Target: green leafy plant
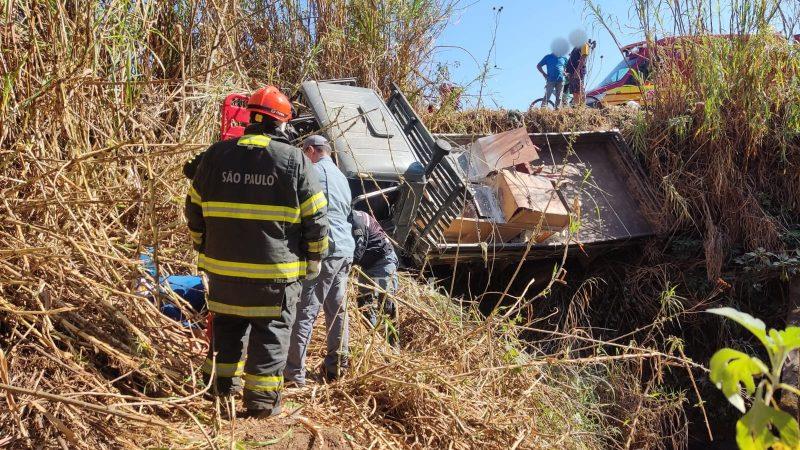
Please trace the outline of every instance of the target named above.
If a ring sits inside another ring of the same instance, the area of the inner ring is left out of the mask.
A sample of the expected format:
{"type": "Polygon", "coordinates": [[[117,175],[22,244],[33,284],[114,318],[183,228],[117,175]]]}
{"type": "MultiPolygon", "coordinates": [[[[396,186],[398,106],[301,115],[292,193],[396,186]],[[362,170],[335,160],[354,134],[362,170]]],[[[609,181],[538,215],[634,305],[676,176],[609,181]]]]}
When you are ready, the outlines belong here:
{"type": "Polygon", "coordinates": [[[757,273],[762,272],[776,272],[780,274],[781,279],[786,281],[792,276],[800,273],[800,250],[795,250],[788,252],[783,252],[775,253],[767,251],[763,248],[759,247],[755,251],[746,253],[734,259],[734,262],[742,267],[745,272],[757,273]]]}
{"type": "Polygon", "coordinates": [[[800,348],[800,327],[788,327],[784,330],[767,329],[763,321],[732,308],[725,307],[707,310],[708,312],[725,317],[740,324],[753,334],[764,346],[769,357],[769,366],[757,357],[729,348],[720,349],[712,357],[710,363],[710,378],[725,395],[730,403],[744,414],[736,424],[736,441],[740,449],[800,449],[800,427],[796,419],[778,407],[774,397],[780,389],[800,394],[799,390],[780,381],[782,367],[789,353],[800,348]],[[752,403],[748,411],[741,390],[752,396],[752,403]]]}

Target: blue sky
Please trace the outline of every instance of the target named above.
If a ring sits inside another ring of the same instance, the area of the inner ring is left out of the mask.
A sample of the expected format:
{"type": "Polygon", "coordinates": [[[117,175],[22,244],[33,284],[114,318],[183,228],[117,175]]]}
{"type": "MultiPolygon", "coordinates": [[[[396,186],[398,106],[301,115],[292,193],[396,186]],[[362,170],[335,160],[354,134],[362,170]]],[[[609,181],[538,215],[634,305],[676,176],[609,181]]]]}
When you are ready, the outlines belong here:
{"type": "MultiPolygon", "coordinates": [[[[462,10],[457,11],[437,42],[437,61],[449,63],[452,81],[462,85],[472,83],[467,91],[475,96],[479,92],[480,82],[473,82],[478,77],[490,51],[495,22],[495,8],[503,7],[499,15],[495,46],[491,53],[489,78],[484,89],[483,101],[486,106],[526,110],[531,101],[544,95],[544,80],[535,67],[541,58],[550,51],[550,42],[557,37],[567,37],[570,31],[582,27],[598,44],[589,64],[588,87],[594,87],[622,58],[609,33],[599,25],[580,0],[462,0],[462,10]],[[460,49],[448,48],[447,46],[463,47],[469,54],[460,49]]],[[[627,0],[601,0],[597,2],[605,15],[614,17],[615,22],[612,27],[624,45],[641,39],[633,29],[638,21],[627,0]]]]}

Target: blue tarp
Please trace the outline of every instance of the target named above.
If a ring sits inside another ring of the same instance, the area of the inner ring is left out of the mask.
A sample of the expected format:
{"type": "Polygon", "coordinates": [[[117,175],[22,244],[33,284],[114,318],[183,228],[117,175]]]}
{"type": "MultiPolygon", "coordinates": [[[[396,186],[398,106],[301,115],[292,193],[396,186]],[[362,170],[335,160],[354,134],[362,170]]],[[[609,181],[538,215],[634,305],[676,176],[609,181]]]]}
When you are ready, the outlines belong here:
{"type": "MultiPolygon", "coordinates": [[[[205,308],[205,292],[201,277],[197,275],[168,275],[160,277],[160,284],[159,293],[165,293],[168,288],[187,301],[195,311],[200,312],[205,308]]],[[[164,300],[160,309],[163,314],[172,319],[181,322],[185,326],[190,326],[177,306],[164,300]]],[[[156,276],[156,267],[151,255],[152,249],[148,248],[146,252],[140,254],[140,260],[148,273],[154,280],[156,276]]]]}

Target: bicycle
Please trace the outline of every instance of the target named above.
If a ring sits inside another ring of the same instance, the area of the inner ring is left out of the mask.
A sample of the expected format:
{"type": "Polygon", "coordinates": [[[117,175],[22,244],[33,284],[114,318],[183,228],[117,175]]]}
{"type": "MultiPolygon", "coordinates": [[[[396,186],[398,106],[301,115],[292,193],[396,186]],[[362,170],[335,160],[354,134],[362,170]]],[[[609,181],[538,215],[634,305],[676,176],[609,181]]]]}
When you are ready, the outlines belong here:
{"type": "MultiPolygon", "coordinates": [[[[572,100],[572,94],[565,88],[561,96],[562,101],[564,106],[569,105],[572,100]]],[[[543,97],[535,100],[530,104],[529,109],[541,108],[544,101],[543,97]]],[[[548,100],[546,108],[549,109],[555,109],[555,104],[553,100],[548,100]]]]}
{"type": "MultiPolygon", "coordinates": [[[[599,109],[603,107],[602,103],[596,97],[592,96],[587,96],[584,103],[587,106],[591,108],[595,108],[599,109]]],[[[529,109],[541,108],[544,100],[543,97],[535,100],[530,104],[529,109]]],[[[562,95],[566,95],[564,106],[571,106],[572,96],[573,95],[565,93],[562,95]]],[[[555,104],[552,100],[548,100],[547,104],[546,109],[555,109],[555,104]]]]}
{"type": "MultiPolygon", "coordinates": [[[[535,100],[530,104],[529,109],[541,108],[544,100],[544,98],[539,98],[535,100]]],[[[547,105],[547,109],[553,109],[555,108],[555,104],[552,100],[548,100],[547,105]]]]}

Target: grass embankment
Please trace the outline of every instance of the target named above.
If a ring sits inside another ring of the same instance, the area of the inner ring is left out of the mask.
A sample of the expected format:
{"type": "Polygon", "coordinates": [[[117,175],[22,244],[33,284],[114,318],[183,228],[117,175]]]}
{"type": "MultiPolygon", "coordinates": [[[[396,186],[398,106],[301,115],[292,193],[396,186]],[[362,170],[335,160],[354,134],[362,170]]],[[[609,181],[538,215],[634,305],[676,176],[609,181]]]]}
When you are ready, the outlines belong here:
{"type": "MultiPolygon", "coordinates": [[[[2,101],[0,108],[0,380],[3,385],[0,446],[112,448],[167,445],[222,446],[248,439],[231,424],[215,420],[212,404],[201,399],[197,377],[204,344],[188,330],[162,316],[154,305],[133,293],[143,271],[136,259],[144,247],[154,245],[160,269],[171,274],[193,272],[193,257],[181,212],[186,186],[179,173],[180,164],[212,141],[222,96],[271,81],[291,89],[304,79],[356,75],[364,83],[385,90],[391,80],[407,88],[418,87],[417,71],[428,63],[430,44],[448,11],[448,2],[391,1],[379,2],[314,1],[310,13],[289,0],[257,5],[204,2],[104,2],[98,1],[9,2],[2,10],[2,101]]],[[[291,394],[294,406],[305,405],[294,420],[300,428],[348,433],[354,446],[443,447],[541,447],[598,448],[616,444],[653,444],[672,437],[661,430],[681,426],[673,402],[660,400],[636,374],[649,351],[623,346],[613,352],[628,356],[605,357],[593,340],[583,343],[583,359],[572,360],[565,344],[548,353],[520,345],[517,335],[526,329],[500,318],[483,321],[406,277],[400,297],[404,346],[398,355],[386,350],[354,317],[353,370],[344,382],[291,394]]],[[[573,344],[582,338],[568,334],[552,339],[573,344]]]]}
{"type": "MultiPolygon", "coordinates": [[[[790,231],[797,226],[800,215],[800,121],[800,43],[794,38],[797,10],[796,3],[776,0],[733,2],[730,9],[719,11],[704,2],[680,1],[671,6],[665,2],[637,2],[633,5],[651,49],[653,93],[648,98],[646,110],[629,129],[629,140],[640,156],[660,197],[662,208],[661,226],[667,233],[691,228],[703,237],[703,251],[709,279],[714,281],[737,251],[752,251],[760,247],[777,252],[797,243],[790,231]],[[655,37],[669,36],[659,26],[671,27],[693,37],[655,42],[655,37]]],[[[608,20],[597,7],[593,9],[603,26],[608,20]]]]}
{"type": "Polygon", "coordinates": [[[581,107],[579,108],[566,108],[558,110],[546,109],[534,109],[527,111],[495,110],[488,109],[455,111],[450,108],[445,108],[432,112],[425,113],[423,117],[427,126],[439,133],[480,134],[496,133],[524,126],[532,133],[556,132],[591,131],[618,129],[625,132],[631,129],[639,116],[641,111],[624,107],[615,107],[601,110],[591,108],[581,107]]]}

